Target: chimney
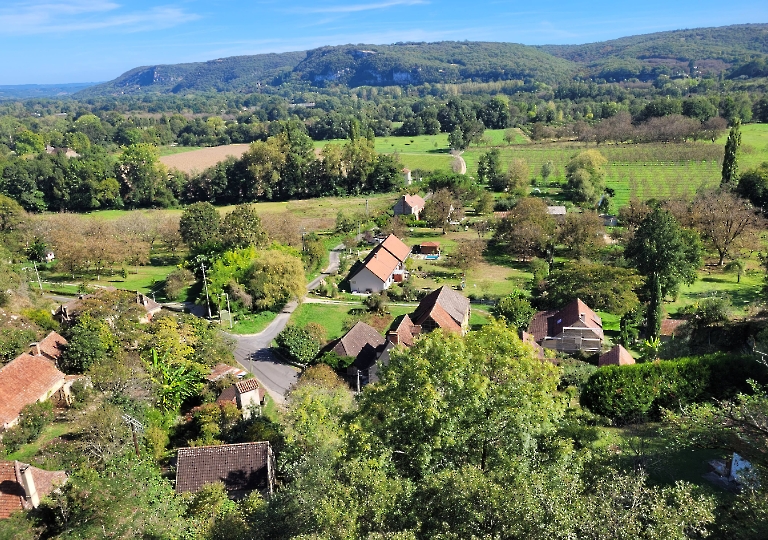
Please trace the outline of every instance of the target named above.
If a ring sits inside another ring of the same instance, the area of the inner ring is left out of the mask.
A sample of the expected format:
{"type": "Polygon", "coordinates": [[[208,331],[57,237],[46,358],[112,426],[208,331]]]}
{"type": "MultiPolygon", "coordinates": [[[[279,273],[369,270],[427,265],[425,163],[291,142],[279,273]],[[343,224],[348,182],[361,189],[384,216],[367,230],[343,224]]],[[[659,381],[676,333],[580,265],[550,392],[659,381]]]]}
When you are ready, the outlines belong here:
{"type": "Polygon", "coordinates": [[[387,334],[387,338],[392,344],[397,345],[399,344],[399,336],[396,331],[389,331],[387,334]]]}
{"type": "Polygon", "coordinates": [[[30,354],[34,356],[42,356],[42,352],[41,351],[39,342],[34,342],[29,345],[30,349],[30,354]]]}
{"type": "Polygon", "coordinates": [[[36,489],[32,473],[32,467],[29,465],[22,464],[17,461],[15,464],[18,472],[17,475],[25,492],[25,499],[31,504],[33,508],[37,508],[40,504],[40,499],[36,489]]]}

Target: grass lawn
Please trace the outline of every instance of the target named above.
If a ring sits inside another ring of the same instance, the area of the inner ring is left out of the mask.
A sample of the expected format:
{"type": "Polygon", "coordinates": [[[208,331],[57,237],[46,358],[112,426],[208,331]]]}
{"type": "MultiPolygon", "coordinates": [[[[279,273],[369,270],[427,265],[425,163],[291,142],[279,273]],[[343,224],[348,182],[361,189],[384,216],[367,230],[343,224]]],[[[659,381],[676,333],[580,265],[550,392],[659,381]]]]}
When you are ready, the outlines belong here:
{"type": "Polygon", "coordinates": [[[679,480],[690,482],[709,490],[716,491],[718,490],[701,476],[709,471],[708,461],[725,456],[721,451],[710,449],[679,449],[664,432],[663,425],[653,423],[645,424],[615,428],[609,427],[599,429],[600,438],[594,445],[608,452],[619,466],[627,470],[632,470],[635,465],[642,463],[649,474],[651,481],[661,484],[670,485],[679,480]]]}
{"type": "Polygon", "coordinates": [[[160,157],[188,152],[200,149],[204,147],[182,146],[160,146],[158,148],[160,157]]]}
{"type": "Polygon", "coordinates": [[[246,316],[236,317],[233,327],[231,330],[225,326],[221,327],[226,331],[235,334],[255,334],[262,331],[274,320],[278,313],[267,311],[258,313],[245,315],[246,316]]]}
{"type": "Polygon", "coordinates": [[[7,460],[17,460],[28,464],[43,446],[52,440],[73,431],[74,427],[72,422],[61,422],[54,422],[45,427],[39,437],[34,441],[23,446],[17,451],[7,456],[7,460]]]}
{"type": "Polygon", "coordinates": [[[760,290],[763,283],[764,273],[757,268],[749,269],[741,278],[741,282],[737,284],[737,275],[725,273],[718,267],[708,267],[699,272],[699,279],[692,285],[682,285],[677,299],[673,302],[665,304],[666,312],[673,314],[683,307],[709,297],[716,296],[723,296],[731,300],[733,316],[745,316],[752,306],[760,300],[760,290]]]}
{"type": "Polygon", "coordinates": [[[55,268],[48,270],[41,270],[40,274],[45,289],[49,290],[60,291],[64,293],[77,294],[78,285],[83,282],[91,286],[114,287],[120,289],[150,293],[155,285],[165,280],[166,276],[177,267],[173,265],[166,266],[152,266],[126,267],[127,273],[126,279],[121,276],[117,268],[112,276],[108,270],[97,281],[95,273],[91,272],[79,274],[73,279],[71,274],[56,272],[55,268]]]}
{"type": "MultiPolygon", "coordinates": [[[[739,167],[742,172],[747,169],[754,168],[763,162],[768,161],[768,124],[747,124],[741,126],[741,135],[742,139],[741,150],[739,156],[739,167]]],[[[728,134],[727,130],[715,143],[724,147],[728,134]]]]}
{"type": "MultiPolygon", "coordinates": [[[[326,330],[326,340],[330,341],[342,336],[345,332],[344,325],[349,318],[355,318],[350,314],[351,310],[364,308],[362,302],[357,304],[302,303],[294,312],[291,318],[291,323],[299,326],[303,326],[309,323],[316,323],[322,325],[326,330]]],[[[388,315],[375,318],[372,325],[380,329],[383,333],[397,316],[412,312],[415,308],[415,304],[411,306],[392,305],[388,306],[388,315]]]]}
{"type": "Polygon", "coordinates": [[[400,153],[399,157],[403,167],[412,170],[420,169],[427,170],[452,171],[452,165],[455,159],[454,157],[448,154],[422,154],[400,153]]]}

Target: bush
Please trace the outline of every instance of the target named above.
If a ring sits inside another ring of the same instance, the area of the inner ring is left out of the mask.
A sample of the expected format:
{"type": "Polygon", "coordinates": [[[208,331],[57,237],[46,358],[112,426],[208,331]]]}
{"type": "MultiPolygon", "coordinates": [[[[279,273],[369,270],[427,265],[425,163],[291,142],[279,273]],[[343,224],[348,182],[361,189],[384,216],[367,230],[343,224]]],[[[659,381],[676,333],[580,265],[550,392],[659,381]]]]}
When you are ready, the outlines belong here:
{"type": "Polygon", "coordinates": [[[18,425],[4,432],[2,442],[6,452],[10,454],[16,451],[24,445],[37,439],[42,431],[53,419],[53,404],[47,400],[43,402],[38,402],[25,406],[21,411],[18,425]]]}
{"type": "Polygon", "coordinates": [[[167,299],[175,301],[181,299],[182,294],[187,287],[195,281],[194,275],[188,270],[184,268],[178,268],[170,273],[165,280],[164,289],[164,293],[167,299]]]}
{"type": "Polygon", "coordinates": [[[276,341],[280,351],[290,359],[301,364],[307,364],[311,362],[319,352],[320,346],[319,341],[305,328],[300,328],[296,326],[288,326],[277,335],[276,341]]]}
{"type": "Polygon", "coordinates": [[[603,415],[618,423],[629,423],[660,419],[661,409],[675,409],[689,404],[708,400],[729,398],[740,392],[748,393],[751,389],[746,380],[753,379],[761,383],[768,381],[768,370],[749,356],[735,356],[724,354],[711,355],[627,366],[609,366],[601,368],[591,375],[584,386],[581,396],[581,403],[595,413],[603,415]]]}

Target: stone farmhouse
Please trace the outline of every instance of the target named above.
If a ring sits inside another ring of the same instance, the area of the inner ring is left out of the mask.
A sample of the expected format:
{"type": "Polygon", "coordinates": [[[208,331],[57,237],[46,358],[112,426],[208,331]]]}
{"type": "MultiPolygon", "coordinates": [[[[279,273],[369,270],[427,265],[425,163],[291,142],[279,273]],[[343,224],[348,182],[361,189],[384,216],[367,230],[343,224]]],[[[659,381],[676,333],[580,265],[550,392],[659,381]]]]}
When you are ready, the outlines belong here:
{"type": "Polygon", "coordinates": [[[413,215],[418,221],[420,213],[423,211],[425,204],[424,199],[418,195],[406,195],[401,196],[395,204],[393,210],[395,216],[402,215],[413,215]]]}
{"type": "Polygon", "coordinates": [[[67,481],[67,473],[63,471],[46,471],[18,461],[0,461],[0,519],[6,519],[18,510],[30,510],[39,506],[41,501],[41,497],[48,495],[67,481]]]}

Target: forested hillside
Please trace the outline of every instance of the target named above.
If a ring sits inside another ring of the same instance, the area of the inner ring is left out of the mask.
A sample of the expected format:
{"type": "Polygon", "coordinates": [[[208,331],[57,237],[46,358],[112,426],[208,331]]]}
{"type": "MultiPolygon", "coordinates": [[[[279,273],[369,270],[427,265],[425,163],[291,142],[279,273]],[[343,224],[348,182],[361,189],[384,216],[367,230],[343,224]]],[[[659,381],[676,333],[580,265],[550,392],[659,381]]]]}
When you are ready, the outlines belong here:
{"type": "Polygon", "coordinates": [[[346,85],[350,87],[505,81],[537,82],[551,85],[579,78],[597,78],[614,81],[636,78],[642,81],[655,80],[660,76],[741,75],[745,73],[740,67],[751,62],[763,60],[768,51],[768,24],[749,24],[723,27],[663,32],[583,45],[551,45],[536,47],[510,43],[470,42],[402,43],[391,45],[364,44],[323,47],[307,51],[232,57],[197,63],[148,66],[136,68],[107,83],[88,88],[78,94],[82,97],[88,97],[144,93],[237,92],[253,92],[264,86],[279,86],[286,83],[307,84],[311,86],[346,85]]]}

